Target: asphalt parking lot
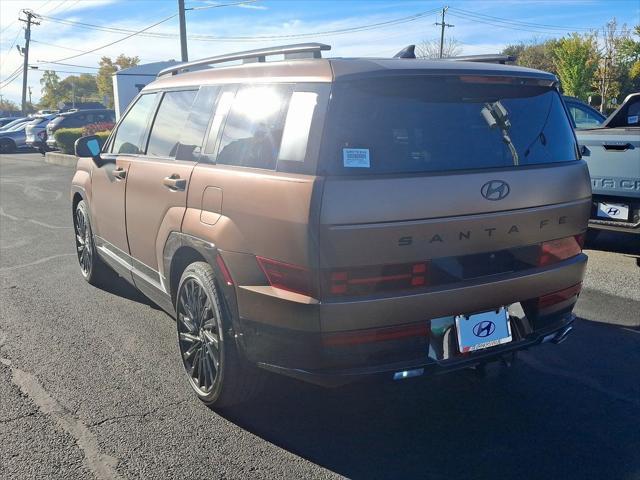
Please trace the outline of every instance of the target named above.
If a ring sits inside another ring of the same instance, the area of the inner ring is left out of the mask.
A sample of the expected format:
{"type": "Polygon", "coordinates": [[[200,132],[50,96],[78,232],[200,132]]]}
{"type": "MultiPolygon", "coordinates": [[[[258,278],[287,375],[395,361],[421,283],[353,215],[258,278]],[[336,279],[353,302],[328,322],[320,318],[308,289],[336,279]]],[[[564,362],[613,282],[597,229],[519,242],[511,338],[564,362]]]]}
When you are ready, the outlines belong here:
{"type": "Polygon", "coordinates": [[[68,192],[73,169],[44,164],[37,153],[0,156],[0,478],[334,478],[521,478],[640,479],[640,241],[632,236],[605,234],[588,248],[589,264],[574,334],[563,345],[546,345],[522,354],[512,368],[493,366],[484,379],[466,371],[446,376],[324,390],[274,376],[262,397],[246,406],[217,413],[206,408],[190,393],[177,350],[173,320],[124,283],[115,282],[108,291],[91,287],[81,277],[76,264],[68,192]]]}

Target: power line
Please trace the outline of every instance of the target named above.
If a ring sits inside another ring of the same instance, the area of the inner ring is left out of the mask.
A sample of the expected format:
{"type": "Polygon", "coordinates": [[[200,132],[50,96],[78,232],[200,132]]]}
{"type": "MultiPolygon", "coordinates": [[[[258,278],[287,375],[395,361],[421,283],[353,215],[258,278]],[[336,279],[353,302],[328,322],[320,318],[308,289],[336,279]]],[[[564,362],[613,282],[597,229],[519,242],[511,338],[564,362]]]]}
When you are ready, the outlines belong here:
{"type": "Polygon", "coordinates": [[[0,82],[3,85],[0,85],[1,88],[4,88],[22,75],[22,66],[20,66],[6,78],[0,82]]]}
{"type": "MultiPolygon", "coordinates": [[[[87,75],[95,76],[98,74],[86,72],[80,71],[60,70],[47,68],[45,69],[41,69],[36,66],[31,66],[31,71],[34,72],[45,73],[43,72],[65,73],[87,75]]],[[[138,77],[143,76],[154,77],[158,76],[155,74],[150,74],[128,73],[124,73],[116,72],[120,76],[133,76],[138,77]]]]}
{"type": "Polygon", "coordinates": [[[58,4],[49,9],[46,13],[49,14],[56,11],[58,9],[65,3],[66,3],[67,0],[63,0],[58,4]]]}
{"type": "MultiPolygon", "coordinates": [[[[439,11],[441,9],[433,9],[426,11],[420,12],[407,16],[381,22],[337,29],[296,34],[278,35],[234,36],[189,35],[188,38],[193,41],[249,41],[262,41],[311,37],[346,34],[398,25],[415,21],[439,11]]],[[[52,17],[42,16],[43,19],[57,23],[76,26],[92,30],[97,30],[115,33],[134,33],[130,30],[116,27],[107,27],[99,25],[91,24],[60,19],[52,17]]],[[[153,32],[143,32],[138,35],[142,36],[160,38],[178,38],[177,34],[153,32]]]]}
{"type": "Polygon", "coordinates": [[[260,0],[243,0],[245,1],[240,1],[232,3],[222,4],[218,4],[210,5],[195,7],[189,7],[185,8],[186,11],[201,10],[231,6],[241,5],[246,4],[255,3],[260,0]]]}
{"type": "MultiPolygon", "coordinates": [[[[72,64],[57,62],[38,62],[40,63],[51,64],[67,66],[73,67],[86,68],[99,70],[100,67],[90,66],[86,66],[82,65],[72,64]]],[[[33,68],[33,66],[30,67],[33,68]]]]}
{"type": "Polygon", "coordinates": [[[71,3],[58,12],[58,14],[60,14],[67,11],[72,8],[80,2],[80,0],[76,0],[72,3],[71,3]]]}
{"type": "MultiPolygon", "coordinates": [[[[40,44],[67,50],[71,51],[80,52],[84,52],[84,50],[69,47],[50,43],[32,39],[31,42],[34,43],[40,44]]],[[[100,54],[95,54],[98,55],[100,54]]]]}
{"type": "MultiPolygon", "coordinates": [[[[521,25],[507,21],[485,19],[470,13],[460,13],[460,9],[451,8],[455,12],[449,12],[450,15],[456,18],[463,19],[469,21],[480,23],[497,27],[537,34],[546,35],[557,35],[565,33],[568,31],[574,31],[576,30],[568,27],[560,29],[552,29],[545,27],[530,26],[526,25],[521,25]]],[[[594,31],[598,29],[588,29],[594,31]]]]}
{"type": "Polygon", "coordinates": [[[501,23],[504,23],[527,27],[540,28],[550,30],[574,31],[578,30],[589,31],[593,31],[595,28],[585,27],[572,27],[537,23],[515,20],[509,19],[473,12],[458,8],[454,7],[450,9],[466,15],[483,18],[501,23]]]}
{"type": "MultiPolygon", "coordinates": [[[[11,52],[16,43],[19,36],[21,32],[21,29],[19,29],[11,45],[5,54],[5,57],[9,55],[11,52]]],[[[5,60],[1,65],[5,65],[4,64],[6,61],[6,57],[5,60]]]]}
{"type": "Polygon", "coordinates": [[[47,5],[53,1],[54,0],[46,0],[43,4],[38,7],[38,9],[42,9],[43,8],[47,5]]]}
{"type": "Polygon", "coordinates": [[[6,26],[0,31],[0,34],[4,33],[5,31],[14,25],[17,21],[17,19],[15,19],[6,26]]]}
{"type": "Polygon", "coordinates": [[[179,14],[172,14],[172,15],[161,20],[138,31],[136,31],[122,38],[96,48],[74,55],[60,59],[50,62],[51,63],[57,63],[82,56],[108,47],[128,39],[143,32],[163,23],[177,16],[179,14]]]}

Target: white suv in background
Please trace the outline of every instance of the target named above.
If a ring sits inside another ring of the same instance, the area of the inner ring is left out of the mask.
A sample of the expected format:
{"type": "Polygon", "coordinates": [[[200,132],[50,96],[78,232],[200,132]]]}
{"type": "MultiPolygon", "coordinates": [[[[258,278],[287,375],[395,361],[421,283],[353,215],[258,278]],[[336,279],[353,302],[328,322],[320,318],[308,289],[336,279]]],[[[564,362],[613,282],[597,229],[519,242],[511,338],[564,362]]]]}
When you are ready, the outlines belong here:
{"type": "Polygon", "coordinates": [[[57,116],[57,114],[51,114],[47,115],[36,115],[31,122],[28,123],[26,127],[26,145],[30,147],[36,147],[42,140],[46,140],[46,127],[51,120],[57,116]]]}

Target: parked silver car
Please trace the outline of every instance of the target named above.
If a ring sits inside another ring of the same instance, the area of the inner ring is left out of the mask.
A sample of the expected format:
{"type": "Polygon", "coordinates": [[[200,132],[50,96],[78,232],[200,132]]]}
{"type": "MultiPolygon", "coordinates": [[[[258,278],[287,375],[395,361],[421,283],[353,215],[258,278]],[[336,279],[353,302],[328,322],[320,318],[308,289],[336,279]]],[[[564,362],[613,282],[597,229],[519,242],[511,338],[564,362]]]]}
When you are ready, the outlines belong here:
{"type": "Polygon", "coordinates": [[[5,124],[1,127],[0,128],[0,132],[3,132],[14,129],[14,128],[23,123],[26,123],[32,120],[31,118],[27,117],[20,117],[22,118],[17,118],[12,120],[12,121],[5,124]]]}
{"type": "Polygon", "coordinates": [[[29,123],[21,123],[10,129],[0,132],[0,153],[13,153],[18,149],[26,146],[26,128],[29,123]]]}

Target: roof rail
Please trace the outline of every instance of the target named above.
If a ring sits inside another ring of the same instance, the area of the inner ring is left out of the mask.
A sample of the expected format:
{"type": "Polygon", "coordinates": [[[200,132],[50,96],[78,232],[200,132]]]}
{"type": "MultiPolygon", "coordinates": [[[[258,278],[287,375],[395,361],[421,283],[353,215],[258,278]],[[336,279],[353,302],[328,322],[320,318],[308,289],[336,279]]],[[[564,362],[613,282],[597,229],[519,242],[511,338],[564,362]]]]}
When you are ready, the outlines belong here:
{"type": "Polygon", "coordinates": [[[264,62],[267,56],[284,55],[286,59],[311,58],[321,58],[321,51],[330,50],[332,46],[320,43],[302,43],[296,44],[270,47],[227,54],[202,59],[175,65],[162,70],[158,73],[158,77],[169,74],[175,75],[190,68],[195,67],[211,65],[239,60],[243,60],[243,63],[264,62]]]}
{"type": "Polygon", "coordinates": [[[518,57],[514,55],[492,54],[484,54],[482,55],[473,55],[450,57],[444,58],[441,60],[456,61],[463,61],[485,63],[495,63],[504,64],[507,62],[515,62],[518,57]]]}

